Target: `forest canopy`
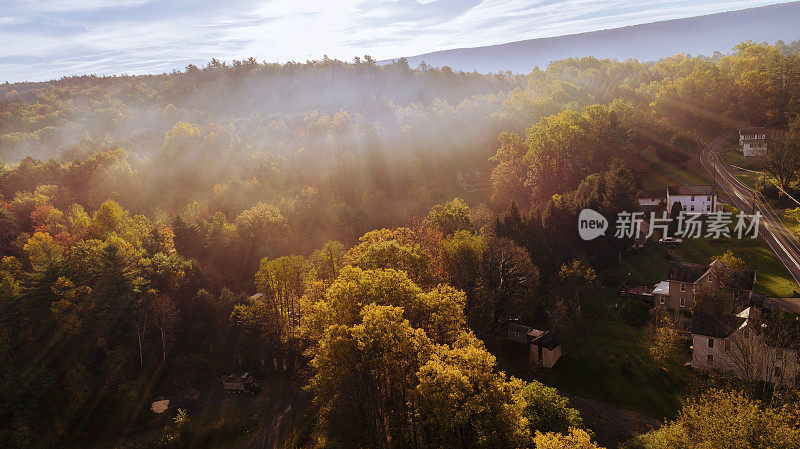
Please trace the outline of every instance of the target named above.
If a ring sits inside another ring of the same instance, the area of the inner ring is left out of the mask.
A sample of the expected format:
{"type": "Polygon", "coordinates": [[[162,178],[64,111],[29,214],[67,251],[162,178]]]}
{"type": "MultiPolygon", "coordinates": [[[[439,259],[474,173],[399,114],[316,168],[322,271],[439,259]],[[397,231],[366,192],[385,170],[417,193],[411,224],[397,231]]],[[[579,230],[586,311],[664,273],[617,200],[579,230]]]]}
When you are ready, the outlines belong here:
{"type": "MultiPolygon", "coordinates": [[[[349,62],[327,59],[299,63],[219,62],[162,75],[69,77],[48,82],[0,84],[0,439],[12,447],[78,447],[89,441],[120,438],[148,423],[148,400],[234,370],[307,376],[315,425],[305,433],[307,447],[598,447],[579,415],[555,389],[507,375],[488,346],[504,321],[522,315],[566,334],[581,332],[593,320],[587,302],[605,269],[618,266],[630,241],[601,239],[589,245],[576,237],[576,212],[589,207],[608,215],[638,208],[637,193],[646,177],[661,163],[682,165],[695,156],[701,138],[747,124],[794,130],[800,110],[800,45],[743,43],[729,54],[710,57],[679,55],[653,62],[567,58],[527,74],[477,74],[425,66],[411,68],[404,59],[382,66],[368,56],[349,62]],[[463,192],[457,185],[458,171],[484,174],[488,192],[463,192]]],[[[772,432],[771,441],[796,448],[797,415],[735,394],[713,392],[687,404],[675,421],[631,443],[650,448],[695,442],[715,434],[721,447],[736,439],[708,414],[716,398],[731,412],[766,417],[741,428],[753,442],[772,432]]],[[[190,447],[207,440],[209,430],[191,428],[191,416],[179,413],[163,434],[143,446],[190,447]]]]}

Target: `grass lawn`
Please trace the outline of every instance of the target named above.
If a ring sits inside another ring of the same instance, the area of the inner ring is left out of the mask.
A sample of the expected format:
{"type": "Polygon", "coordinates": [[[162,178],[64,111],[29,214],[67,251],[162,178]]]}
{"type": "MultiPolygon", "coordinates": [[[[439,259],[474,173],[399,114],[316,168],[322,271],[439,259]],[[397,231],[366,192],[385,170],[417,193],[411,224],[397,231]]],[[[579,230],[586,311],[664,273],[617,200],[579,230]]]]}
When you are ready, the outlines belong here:
{"type": "Polygon", "coordinates": [[[745,157],[737,146],[732,146],[723,151],[722,156],[723,161],[729,165],[733,165],[753,170],[762,171],[763,167],[763,157],[745,157]]]}
{"type": "Polygon", "coordinates": [[[777,210],[775,211],[778,216],[785,227],[790,231],[796,234],[800,234],[800,223],[794,218],[787,215],[787,208],[782,210],[777,210]]]}
{"type": "Polygon", "coordinates": [[[659,160],[658,158],[652,157],[649,161],[648,173],[640,178],[643,190],[654,190],[665,189],[670,185],[707,185],[712,183],[712,178],[698,160],[694,158],[684,164],[675,164],[659,160]]]}
{"type": "MultiPolygon", "coordinates": [[[[759,158],[745,158],[737,148],[732,148],[723,152],[722,157],[723,161],[730,166],[731,173],[746,186],[752,189],[759,189],[765,180],[763,175],[744,170],[741,170],[733,167],[739,167],[757,171],[764,171],[759,158]]],[[[772,178],[767,175],[767,183],[772,178]]]]}
{"type": "Polygon", "coordinates": [[[757,280],[754,290],[772,296],[794,296],[793,291],[799,288],[783,265],[764,241],[760,239],[689,239],[679,246],[675,253],[678,260],[697,263],[709,263],[713,257],[729,250],[736,256],[742,259],[748,267],[757,271],[757,280]]]}
{"type": "MultiPolygon", "coordinates": [[[[587,305],[588,324],[584,332],[571,336],[562,336],[564,354],[552,370],[541,369],[531,370],[527,364],[527,354],[523,346],[487,340],[487,346],[501,361],[501,366],[510,374],[526,380],[537,379],[566,393],[601,401],[659,418],[671,417],[681,407],[681,397],[697,378],[691,369],[683,366],[690,356],[688,346],[678,353],[665,369],[658,369],[648,351],[649,343],[643,333],[643,329],[626,325],[619,316],[615,291],[616,285],[609,285],[595,290],[587,305]]],[[[757,270],[757,281],[755,290],[773,296],[794,296],[793,291],[798,288],[787,271],[762,239],[688,239],[676,249],[674,256],[669,255],[664,246],[651,241],[642,249],[626,254],[622,265],[602,274],[611,284],[627,280],[639,284],[652,284],[664,280],[670,261],[674,259],[696,263],[709,263],[713,257],[729,249],[750,267],[757,270]]]]}
{"type": "MultiPolygon", "coordinates": [[[[744,261],[748,267],[757,270],[757,279],[755,291],[777,297],[796,296],[793,292],[800,289],[784,266],[762,239],[724,239],[687,239],[675,250],[674,259],[680,261],[705,264],[710,263],[712,258],[729,250],[744,261]]],[[[612,277],[620,283],[628,279],[635,284],[652,284],[664,280],[671,259],[664,246],[652,241],[641,250],[631,253],[625,257],[623,264],[612,272],[612,277]]],[[[799,224],[795,223],[796,228],[800,228],[799,224]]]]}
{"type": "Polygon", "coordinates": [[[563,355],[552,369],[531,369],[527,363],[528,357],[525,346],[502,342],[494,342],[489,349],[501,359],[501,366],[509,374],[527,380],[536,379],[565,393],[597,400],[659,418],[672,417],[681,405],[681,394],[684,384],[694,375],[691,369],[683,366],[683,362],[690,360],[688,349],[679,352],[666,369],[661,369],[656,366],[648,351],[649,344],[643,335],[642,328],[632,327],[623,323],[617,311],[616,305],[618,301],[613,287],[598,288],[586,301],[588,321],[586,329],[573,335],[563,336],[563,355]]]}

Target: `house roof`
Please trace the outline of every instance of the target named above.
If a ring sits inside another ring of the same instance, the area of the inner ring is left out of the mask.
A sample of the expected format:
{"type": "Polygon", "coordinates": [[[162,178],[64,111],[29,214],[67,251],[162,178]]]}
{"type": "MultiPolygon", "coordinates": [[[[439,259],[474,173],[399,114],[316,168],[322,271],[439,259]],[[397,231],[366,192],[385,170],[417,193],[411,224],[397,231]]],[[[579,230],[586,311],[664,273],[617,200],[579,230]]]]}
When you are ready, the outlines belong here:
{"type": "Polygon", "coordinates": [[[711,195],[715,193],[715,189],[714,186],[708,185],[680,185],[678,186],[668,186],[667,191],[669,195],[711,195]]]}
{"type": "Polygon", "coordinates": [[[515,323],[508,323],[506,327],[511,330],[524,333],[526,334],[533,329],[529,327],[515,323]]]}
{"type": "Polygon", "coordinates": [[[763,133],[767,132],[765,127],[745,127],[747,128],[743,128],[739,129],[739,134],[752,134],[763,133]]]}
{"type": "Polygon", "coordinates": [[[748,319],[748,325],[762,336],[768,345],[775,348],[781,348],[800,349],[800,317],[793,313],[787,313],[781,310],[756,309],[756,313],[751,313],[748,319]]]}
{"type": "Polygon", "coordinates": [[[800,315],[800,298],[783,298],[765,297],[764,308],[771,310],[775,310],[790,313],[796,314],[800,315]]]}
{"type": "Polygon", "coordinates": [[[740,290],[752,290],[756,279],[756,274],[755,270],[738,270],[733,273],[734,285],[729,287],[740,290]]]}
{"type": "Polygon", "coordinates": [[[637,193],[639,198],[665,198],[666,194],[664,188],[659,190],[641,190],[637,193]]]}
{"type": "Polygon", "coordinates": [[[667,280],[695,283],[704,273],[709,270],[709,266],[699,264],[671,261],[667,273],[667,280]]]}
{"type": "Polygon", "coordinates": [[[651,294],[669,295],[669,282],[667,281],[662,281],[657,284],[651,294]]]}
{"type": "MultiPolygon", "coordinates": [[[[710,270],[716,261],[709,265],[672,261],[668,269],[667,278],[669,280],[694,283],[698,281],[706,272],[710,270]]],[[[752,290],[756,279],[756,270],[743,269],[734,271],[731,277],[733,284],[726,287],[738,290],[752,290]]]]}
{"type": "Polygon", "coordinates": [[[558,335],[553,331],[547,331],[540,336],[536,338],[529,343],[537,344],[549,350],[552,350],[561,345],[561,341],[558,335]]]}
{"type": "Polygon", "coordinates": [[[691,330],[692,334],[702,335],[717,338],[725,338],[731,335],[743,325],[747,320],[747,318],[738,316],[714,314],[696,312],[693,317],[691,330]]]}

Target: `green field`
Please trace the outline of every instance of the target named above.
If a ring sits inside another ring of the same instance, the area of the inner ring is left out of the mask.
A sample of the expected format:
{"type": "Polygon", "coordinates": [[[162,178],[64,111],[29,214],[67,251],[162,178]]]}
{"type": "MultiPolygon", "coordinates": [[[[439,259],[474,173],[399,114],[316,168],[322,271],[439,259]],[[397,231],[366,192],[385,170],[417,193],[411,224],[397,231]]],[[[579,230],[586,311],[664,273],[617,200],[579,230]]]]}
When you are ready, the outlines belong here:
{"type": "Polygon", "coordinates": [[[698,161],[693,159],[683,164],[675,164],[663,161],[654,157],[648,160],[648,173],[640,178],[641,188],[645,190],[653,190],[666,189],[667,186],[674,185],[705,185],[713,183],[710,175],[698,161]]]}
{"type": "Polygon", "coordinates": [[[587,309],[587,327],[573,335],[563,336],[563,355],[552,369],[532,369],[528,367],[526,347],[510,343],[494,343],[491,351],[499,356],[503,368],[510,374],[526,380],[535,379],[569,394],[597,400],[659,418],[672,417],[681,405],[681,397],[686,385],[695,376],[691,369],[683,366],[684,362],[689,360],[688,348],[679,352],[665,369],[658,368],[648,351],[649,343],[643,335],[642,328],[627,326],[619,317],[615,287],[604,287],[596,290],[584,303],[587,309]]]}
{"type": "MultiPolygon", "coordinates": [[[[692,370],[683,366],[690,356],[688,348],[678,353],[665,369],[657,369],[648,351],[649,344],[641,328],[632,327],[623,323],[618,312],[615,285],[595,289],[588,302],[587,314],[591,316],[584,332],[564,338],[564,354],[552,370],[530,370],[527,365],[527,355],[523,347],[495,342],[491,349],[504,363],[503,367],[511,374],[524,379],[534,378],[570,394],[598,400],[660,418],[672,416],[681,404],[681,398],[696,378],[692,370]]],[[[619,267],[602,274],[610,283],[628,280],[635,284],[654,284],[665,279],[670,260],[707,264],[716,256],[728,250],[744,260],[748,267],[757,270],[756,291],[773,296],[794,296],[794,290],[799,289],[784,267],[762,239],[687,239],[671,256],[663,245],[651,241],[642,249],[628,253],[619,267]]]]}

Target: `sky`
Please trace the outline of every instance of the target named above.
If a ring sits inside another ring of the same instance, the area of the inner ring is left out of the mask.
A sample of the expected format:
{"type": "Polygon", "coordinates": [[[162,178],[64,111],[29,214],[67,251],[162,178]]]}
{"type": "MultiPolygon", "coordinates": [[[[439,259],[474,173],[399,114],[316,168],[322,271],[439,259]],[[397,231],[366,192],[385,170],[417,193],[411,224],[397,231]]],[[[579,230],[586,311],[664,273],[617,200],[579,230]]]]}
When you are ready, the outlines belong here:
{"type": "Polygon", "coordinates": [[[358,56],[369,55],[379,60],[454,48],[490,45],[535,38],[563,35],[787,2],[775,0],[669,0],[665,1],[631,0],[269,0],[254,1],[234,0],[0,0],[0,82],[39,81],[79,74],[131,74],[160,73],[183,69],[189,64],[204,65],[213,58],[223,61],[253,57],[259,61],[280,62],[321,59],[324,55],[346,61],[358,56]]]}

